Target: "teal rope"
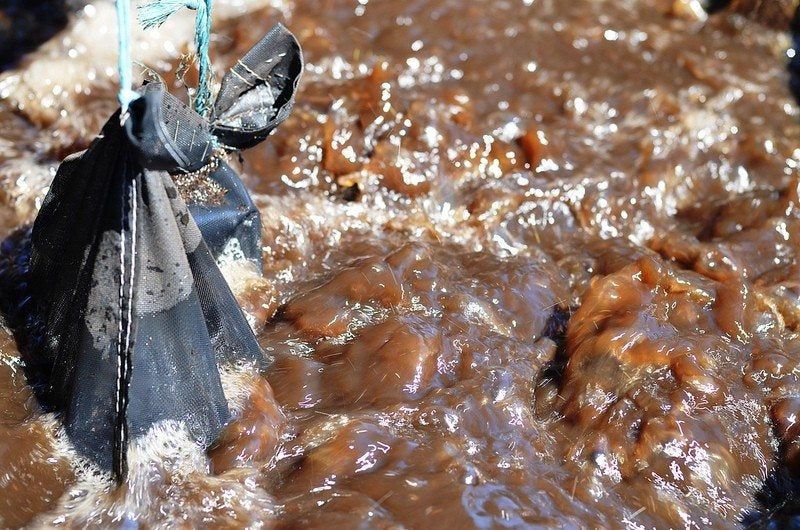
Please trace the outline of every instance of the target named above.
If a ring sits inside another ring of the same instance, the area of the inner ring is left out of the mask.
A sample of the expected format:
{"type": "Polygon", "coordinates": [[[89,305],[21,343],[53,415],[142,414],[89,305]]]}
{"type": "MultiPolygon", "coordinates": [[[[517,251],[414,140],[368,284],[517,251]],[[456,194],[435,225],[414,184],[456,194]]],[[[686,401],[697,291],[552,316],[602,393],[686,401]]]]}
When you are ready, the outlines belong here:
{"type": "Polygon", "coordinates": [[[137,93],[131,89],[132,69],[131,42],[130,9],[130,0],[116,0],[116,5],[118,24],[118,47],[119,53],[118,62],[119,82],[120,86],[118,97],[122,110],[123,115],[127,112],[129,104],[137,97],[137,93]]]}
{"type": "Polygon", "coordinates": [[[199,84],[196,96],[194,102],[194,109],[201,115],[206,115],[210,108],[211,101],[210,86],[209,88],[212,73],[209,55],[209,48],[211,21],[212,0],[199,0],[198,5],[195,27],[195,39],[199,62],[199,84]]]}
{"type": "Polygon", "coordinates": [[[210,84],[212,72],[209,54],[209,47],[211,23],[212,0],[156,0],[139,7],[139,22],[145,28],[157,27],[164,23],[169,17],[180,9],[185,7],[196,11],[195,24],[195,44],[198,57],[199,69],[199,84],[194,100],[194,108],[199,114],[204,115],[209,111],[211,98],[210,89],[210,84]]]}
{"type": "Polygon", "coordinates": [[[170,16],[182,8],[196,9],[196,2],[193,0],[157,0],[140,6],[138,12],[138,18],[141,26],[146,29],[159,26],[165,22],[170,16]]]}

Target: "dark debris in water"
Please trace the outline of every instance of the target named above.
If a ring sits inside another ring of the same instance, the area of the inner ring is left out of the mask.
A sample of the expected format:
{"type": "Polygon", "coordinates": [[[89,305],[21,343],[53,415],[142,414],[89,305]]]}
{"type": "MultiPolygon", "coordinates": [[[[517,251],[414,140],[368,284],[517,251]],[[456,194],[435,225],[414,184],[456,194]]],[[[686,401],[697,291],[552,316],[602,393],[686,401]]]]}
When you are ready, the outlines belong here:
{"type": "Polygon", "coordinates": [[[778,467],[770,474],[756,497],[759,506],[745,515],[742,521],[744,528],[758,530],[800,529],[800,476],[791,472],[785,467],[778,467]]]}
{"type": "Polygon", "coordinates": [[[70,12],[84,3],[73,0],[0,0],[0,71],[13,67],[20,58],[27,53],[34,50],[66,26],[70,12]]]}

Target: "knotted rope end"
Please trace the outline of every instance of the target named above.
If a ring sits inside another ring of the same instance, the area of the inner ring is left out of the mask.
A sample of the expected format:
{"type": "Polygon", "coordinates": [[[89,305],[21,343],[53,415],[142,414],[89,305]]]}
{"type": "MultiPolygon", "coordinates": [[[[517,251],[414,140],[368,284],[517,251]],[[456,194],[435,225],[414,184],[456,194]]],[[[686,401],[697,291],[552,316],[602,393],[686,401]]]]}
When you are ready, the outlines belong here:
{"type": "Polygon", "coordinates": [[[169,17],[182,8],[197,9],[198,5],[196,0],[156,0],[139,6],[137,17],[140,25],[145,29],[147,29],[161,26],[169,17]]]}

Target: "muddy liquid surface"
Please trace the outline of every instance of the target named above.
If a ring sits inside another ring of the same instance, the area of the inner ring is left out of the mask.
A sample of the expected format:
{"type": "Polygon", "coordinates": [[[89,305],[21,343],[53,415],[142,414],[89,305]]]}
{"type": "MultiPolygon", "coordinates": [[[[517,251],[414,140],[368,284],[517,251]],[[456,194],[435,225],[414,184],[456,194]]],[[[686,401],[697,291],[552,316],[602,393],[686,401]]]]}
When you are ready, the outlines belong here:
{"type": "MultiPolygon", "coordinates": [[[[219,18],[215,46],[218,67],[232,63],[277,20],[297,34],[306,53],[307,69],[294,113],[270,140],[244,154],[243,169],[263,215],[265,277],[227,272],[245,310],[255,321],[260,344],[276,360],[268,373],[248,375],[236,421],[206,458],[185,447],[166,445],[119,490],[81,475],[57,431],[58,422],[42,414],[26,388],[11,335],[0,336],[0,518],[4,526],[139,525],[143,528],[208,525],[281,528],[584,527],[670,528],[735,527],[774,467],[800,467],[800,238],[800,125],[784,71],[788,37],[737,16],[717,15],[702,23],[681,2],[513,0],[297,0],[257,6],[219,18]]],[[[31,221],[60,156],[84,147],[115,106],[111,81],[93,83],[89,92],[63,88],[46,103],[24,93],[17,77],[0,86],[2,236],[31,221]]],[[[166,76],[179,60],[180,48],[152,66],[166,76]]]]}

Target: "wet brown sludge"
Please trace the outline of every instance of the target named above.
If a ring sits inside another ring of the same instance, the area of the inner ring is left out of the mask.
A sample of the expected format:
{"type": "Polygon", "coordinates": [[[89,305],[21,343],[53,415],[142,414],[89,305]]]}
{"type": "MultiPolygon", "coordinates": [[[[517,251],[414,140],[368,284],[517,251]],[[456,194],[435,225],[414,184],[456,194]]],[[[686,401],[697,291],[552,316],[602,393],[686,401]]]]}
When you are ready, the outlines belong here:
{"type": "MultiPolygon", "coordinates": [[[[264,278],[231,264],[224,270],[274,364],[266,374],[239,374],[231,394],[240,416],[206,458],[177,443],[154,443],[153,462],[135,469],[130,482],[117,491],[74,465],[53,417],[41,414],[25,385],[13,339],[0,337],[0,516],[3,526],[75,526],[136,520],[143,528],[208,525],[289,528],[547,527],[676,528],[736,527],[773,468],[798,469],[800,328],[800,162],[798,113],[785,70],[789,37],[741,16],[722,13],[703,21],[672,1],[426,0],[417,2],[298,0],[254,3],[219,12],[215,55],[220,71],[256,41],[274,21],[283,21],[299,37],[308,63],[295,110],[278,134],[244,155],[243,167],[264,221],[264,278]]],[[[65,83],[46,105],[36,97],[54,86],[29,88],[37,63],[53,51],[45,47],[0,80],[2,236],[30,223],[60,156],[82,147],[114,107],[112,78],[99,77],[76,92],[65,83]]],[[[186,47],[179,43],[163,52],[150,51],[151,65],[168,78],[186,47]]],[[[78,21],[90,25],[106,13],[99,8],[78,21]]]]}

